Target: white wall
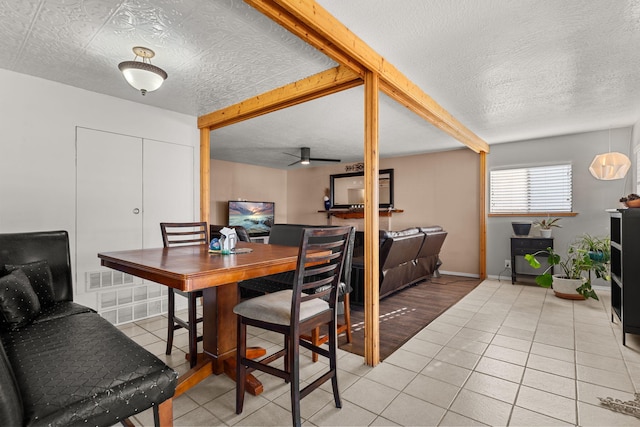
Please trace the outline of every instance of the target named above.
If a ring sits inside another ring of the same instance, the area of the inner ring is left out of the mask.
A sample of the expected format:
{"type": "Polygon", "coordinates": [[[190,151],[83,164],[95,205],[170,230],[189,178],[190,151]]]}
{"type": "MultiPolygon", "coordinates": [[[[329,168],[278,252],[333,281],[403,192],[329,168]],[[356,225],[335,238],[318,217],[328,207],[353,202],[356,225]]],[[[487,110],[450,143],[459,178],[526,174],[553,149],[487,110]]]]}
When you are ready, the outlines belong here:
{"type": "Polygon", "coordinates": [[[634,125],[632,129],[632,148],[630,151],[629,157],[631,158],[632,163],[632,167],[630,171],[630,174],[633,178],[629,184],[629,192],[638,193],[640,194],[640,190],[638,189],[636,183],[640,182],[640,178],[638,175],[638,163],[636,160],[638,156],[637,151],[640,151],[640,119],[634,125]]]}
{"type": "MultiPolygon", "coordinates": [[[[75,160],[75,127],[79,126],[190,146],[199,147],[199,136],[196,117],[177,113],[103,95],[45,80],[0,69],[0,183],[0,233],[62,229],[69,231],[74,260],[75,224],[75,181],[76,177],[75,160]]],[[[194,170],[199,170],[199,149],[194,149],[194,170]]],[[[199,176],[194,176],[194,194],[199,195],[199,176]]],[[[199,211],[199,197],[195,197],[194,212],[199,211]]],[[[118,169],[118,165],[114,165],[114,174],[118,169]]]]}
{"type": "MultiPolygon", "coordinates": [[[[604,210],[620,207],[619,198],[631,192],[633,179],[632,170],[624,180],[600,181],[593,178],[588,169],[595,155],[609,151],[609,130],[592,132],[566,135],[502,144],[492,145],[490,153],[487,157],[487,170],[500,167],[512,167],[571,162],[573,166],[573,210],[579,214],[574,217],[563,217],[560,222],[562,228],[553,230],[554,248],[564,251],[573,240],[585,233],[597,236],[609,235],[609,216],[604,210]]],[[[540,217],[489,217],[487,221],[487,271],[490,276],[497,276],[501,273],[505,278],[504,259],[510,259],[510,238],[512,234],[511,220],[528,220],[533,221],[540,217]]],[[[629,154],[631,149],[631,127],[611,129],[611,150],[629,154]]],[[[537,230],[532,229],[531,234],[536,234],[537,230]]],[[[490,199],[487,192],[487,205],[490,199]]]]}

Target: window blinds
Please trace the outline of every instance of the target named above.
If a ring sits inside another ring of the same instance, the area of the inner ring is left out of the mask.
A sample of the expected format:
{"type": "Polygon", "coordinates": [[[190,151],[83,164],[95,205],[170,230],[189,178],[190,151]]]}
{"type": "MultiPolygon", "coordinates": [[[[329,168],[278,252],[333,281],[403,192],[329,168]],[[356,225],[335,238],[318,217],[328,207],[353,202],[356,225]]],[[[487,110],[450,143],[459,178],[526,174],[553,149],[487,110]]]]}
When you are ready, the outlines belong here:
{"type": "Polygon", "coordinates": [[[557,165],[496,170],[490,171],[490,213],[529,213],[552,212],[572,212],[572,168],[570,163],[557,165]]]}

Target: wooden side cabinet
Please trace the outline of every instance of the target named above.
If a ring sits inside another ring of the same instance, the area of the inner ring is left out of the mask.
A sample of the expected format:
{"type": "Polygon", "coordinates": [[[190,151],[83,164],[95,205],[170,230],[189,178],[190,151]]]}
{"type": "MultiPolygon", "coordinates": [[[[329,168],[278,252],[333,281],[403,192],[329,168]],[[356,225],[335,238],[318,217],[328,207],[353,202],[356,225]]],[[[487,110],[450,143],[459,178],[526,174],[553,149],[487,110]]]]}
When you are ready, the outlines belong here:
{"type": "Polygon", "coordinates": [[[541,265],[540,269],[535,269],[528,265],[527,261],[524,259],[524,255],[546,250],[548,248],[553,248],[553,238],[530,236],[513,236],[511,239],[511,259],[512,285],[517,281],[517,275],[534,277],[542,273],[548,266],[546,257],[535,257],[540,261],[541,265]]]}
{"type": "Polygon", "coordinates": [[[614,319],[614,314],[619,318],[622,328],[622,343],[626,346],[625,333],[640,334],[640,311],[638,307],[640,303],[640,262],[640,241],[638,237],[640,233],[640,209],[634,208],[616,210],[610,214],[611,252],[611,301],[612,323],[614,319]]]}

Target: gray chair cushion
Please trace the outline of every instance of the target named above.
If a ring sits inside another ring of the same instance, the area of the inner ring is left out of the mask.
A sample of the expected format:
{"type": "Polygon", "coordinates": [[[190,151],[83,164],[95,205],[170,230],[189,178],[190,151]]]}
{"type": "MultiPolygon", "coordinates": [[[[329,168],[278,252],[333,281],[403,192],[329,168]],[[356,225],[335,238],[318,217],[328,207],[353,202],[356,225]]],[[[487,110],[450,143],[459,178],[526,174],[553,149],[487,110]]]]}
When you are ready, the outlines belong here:
{"type": "MultiPolygon", "coordinates": [[[[283,325],[289,325],[291,318],[291,303],[293,290],[284,290],[278,292],[272,293],[246,300],[235,306],[234,313],[243,317],[266,322],[283,325]]],[[[300,306],[300,321],[301,321],[324,311],[329,310],[329,303],[321,299],[314,299],[308,301],[302,302],[300,306]]]]}

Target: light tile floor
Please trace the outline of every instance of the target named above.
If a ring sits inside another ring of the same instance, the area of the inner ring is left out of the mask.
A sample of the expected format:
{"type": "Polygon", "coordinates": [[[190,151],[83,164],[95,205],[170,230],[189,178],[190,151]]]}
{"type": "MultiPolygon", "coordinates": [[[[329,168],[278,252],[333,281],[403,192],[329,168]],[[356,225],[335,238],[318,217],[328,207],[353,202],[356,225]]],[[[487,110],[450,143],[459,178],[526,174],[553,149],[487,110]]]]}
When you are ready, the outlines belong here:
{"type": "MultiPolygon", "coordinates": [[[[364,365],[362,357],[341,351],[338,362],[342,409],[334,408],[330,383],[301,400],[303,425],[330,426],[382,425],[441,426],[490,425],[533,426],[577,425],[586,426],[640,426],[640,419],[611,411],[599,404],[598,397],[610,397],[632,402],[640,386],[640,337],[627,334],[627,347],[622,346],[619,321],[611,322],[610,293],[599,290],[600,301],[572,301],[556,298],[551,291],[537,287],[487,280],[434,321],[383,362],[374,368],[364,365]]],[[[276,378],[258,373],[266,391],[258,396],[246,395],[244,412],[240,415],[234,414],[235,384],[224,375],[209,377],[174,402],[175,426],[275,426],[291,424],[288,385],[276,378]]],[[[165,357],[166,317],[157,317],[119,327],[124,332],[181,373],[188,369],[184,356],[187,343],[184,331],[176,333],[174,354],[165,357]]],[[[252,331],[250,345],[273,347],[281,342],[280,336],[252,331]]],[[[322,369],[321,361],[314,365],[306,352],[302,358],[301,378],[307,382],[322,369]]],[[[154,425],[150,409],[131,420],[137,425],[154,425]]]]}

